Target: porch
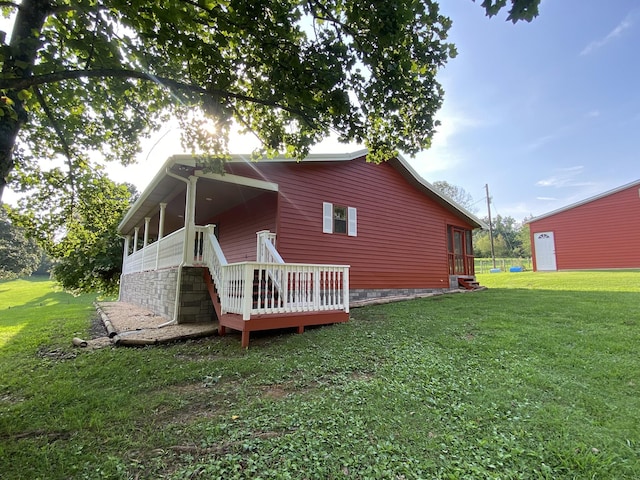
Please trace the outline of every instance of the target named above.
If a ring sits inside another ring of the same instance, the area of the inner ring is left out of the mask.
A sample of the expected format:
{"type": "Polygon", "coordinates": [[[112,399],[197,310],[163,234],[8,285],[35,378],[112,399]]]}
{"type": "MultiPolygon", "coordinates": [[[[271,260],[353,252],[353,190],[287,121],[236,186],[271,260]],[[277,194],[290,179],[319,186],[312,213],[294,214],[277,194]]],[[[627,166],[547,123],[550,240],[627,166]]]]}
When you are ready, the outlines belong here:
{"type": "Polygon", "coordinates": [[[256,261],[228,263],[215,234],[215,226],[186,226],[139,249],[134,248],[130,254],[129,240],[125,238],[125,253],[123,263],[123,276],[143,272],[190,267],[200,268],[219,324],[218,333],[223,336],[228,328],[242,332],[242,347],[247,347],[251,331],[285,328],[296,328],[299,333],[303,332],[305,326],[337,323],[347,321],[349,316],[349,267],[344,265],[329,265],[285,263],[275,247],[276,234],[266,231],[256,232],[256,261]]]}

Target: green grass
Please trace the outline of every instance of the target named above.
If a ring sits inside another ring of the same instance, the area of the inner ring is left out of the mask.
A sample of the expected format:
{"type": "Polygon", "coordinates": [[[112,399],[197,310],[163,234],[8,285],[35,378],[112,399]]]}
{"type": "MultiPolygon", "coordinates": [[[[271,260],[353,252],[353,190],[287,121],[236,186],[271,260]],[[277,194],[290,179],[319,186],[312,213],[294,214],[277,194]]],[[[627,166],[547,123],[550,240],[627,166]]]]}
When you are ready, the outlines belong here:
{"type": "Polygon", "coordinates": [[[87,335],[92,297],[73,297],[51,291],[51,283],[22,281],[0,283],[0,478],[183,478],[521,479],[640,479],[640,359],[636,353],[640,338],[640,272],[582,272],[543,274],[526,272],[481,275],[480,280],[489,290],[355,309],[350,323],[308,330],[304,335],[268,333],[253,336],[250,350],[242,350],[235,335],[159,347],[106,349],[90,352],[71,348],[71,337],[87,335]]]}

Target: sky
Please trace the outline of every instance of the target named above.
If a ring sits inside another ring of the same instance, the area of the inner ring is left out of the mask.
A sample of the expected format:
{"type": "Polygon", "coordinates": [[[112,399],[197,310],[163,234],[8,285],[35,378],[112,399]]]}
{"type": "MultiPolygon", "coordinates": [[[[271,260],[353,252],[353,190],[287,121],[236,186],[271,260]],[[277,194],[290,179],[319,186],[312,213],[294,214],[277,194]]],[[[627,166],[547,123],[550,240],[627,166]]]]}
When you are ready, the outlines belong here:
{"type": "MultiPolygon", "coordinates": [[[[440,0],[441,11],[453,20],[449,40],[456,45],[459,54],[439,72],[438,79],[445,89],[444,105],[438,115],[441,122],[431,148],[407,159],[428,182],[443,180],[462,188],[473,197],[475,213],[480,217],[486,217],[485,184],[489,186],[492,215],[513,216],[518,222],[527,217],[540,215],[640,179],[640,0],[542,0],[539,17],[530,23],[505,21],[506,12],[490,19],[485,16],[479,0],[440,0]]],[[[142,191],[169,155],[182,152],[177,125],[169,124],[145,143],[136,165],[124,168],[108,165],[114,180],[134,182],[142,191]]],[[[318,153],[355,151],[360,147],[328,141],[313,149],[318,153]]],[[[231,138],[232,153],[248,153],[256,145],[248,138],[231,138]]]]}
{"type": "Polygon", "coordinates": [[[445,103],[439,115],[442,124],[430,150],[420,153],[411,163],[427,181],[444,180],[464,188],[475,199],[478,216],[486,216],[485,184],[489,185],[492,215],[512,216],[519,221],[527,216],[543,214],[640,179],[640,1],[633,0],[542,0],[539,17],[532,22],[507,23],[504,15],[488,19],[479,5],[468,0],[443,0],[440,9],[454,21],[450,37],[460,53],[440,72],[439,79],[445,90],[445,103]]]}

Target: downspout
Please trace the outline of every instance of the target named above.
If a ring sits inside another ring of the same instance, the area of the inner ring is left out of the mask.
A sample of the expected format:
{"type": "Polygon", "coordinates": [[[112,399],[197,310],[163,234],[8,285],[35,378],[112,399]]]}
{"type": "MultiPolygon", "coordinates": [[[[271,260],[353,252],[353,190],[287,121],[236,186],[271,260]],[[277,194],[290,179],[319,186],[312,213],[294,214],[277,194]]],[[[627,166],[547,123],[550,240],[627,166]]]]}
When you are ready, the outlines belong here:
{"type": "MultiPolygon", "coordinates": [[[[180,303],[181,283],[181,276],[183,267],[185,262],[183,253],[183,259],[178,266],[178,272],[177,277],[173,319],[158,326],[158,328],[177,324],[180,303]]],[[[187,196],[190,185],[190,180],[170,172],[169,168],[166,168],[165,172],[167,176],[171,177],[184,182],[187,184],[187,196]]],[[[186,223],[185,226],[185,249],[187,242],[187,235],[186,223]]],[[[188,199],[185,200],[185,208],[187,208],[188,199]]]]}

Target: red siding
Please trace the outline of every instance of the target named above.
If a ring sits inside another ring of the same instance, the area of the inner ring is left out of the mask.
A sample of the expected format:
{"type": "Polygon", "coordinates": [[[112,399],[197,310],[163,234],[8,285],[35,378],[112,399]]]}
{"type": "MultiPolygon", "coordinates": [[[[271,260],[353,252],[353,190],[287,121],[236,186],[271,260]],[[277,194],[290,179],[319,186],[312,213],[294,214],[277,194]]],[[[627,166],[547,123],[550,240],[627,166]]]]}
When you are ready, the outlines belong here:
{"type": "Polygon", "coordinates": [[[561,270],[584,269],[640,268],[640,191],[637,184],[626,189],[541,219],[530,223],[534,262],[535,258],[534,233],[554,231],[557,269],[561,270]]]}
{"type": "Polygon", "coordinates": [[[256,232],[264,230],[276,231],[277,193],[265,193],[211,219],[206,223],[218,224],[219,242],[227,260],[230,263],[256,260],[256,232]]]}
{"type": "Polygon", "coordinates": [[[391,288],[449,288],[446,225],[451,224],[470,229],[468,224],[409,184],[391,164],[372,165],[360,159],[345,162],[317,163],[260,163],[249,166],[241,164],[229,164],[228,169],[235,174],[267,180],[279,184],[277,235],[277,248],[287,263],[350,264],[350,287],[356,289],[391,288]],[[322,233],[322,202],[357,208],[357,237],[322,233]]]}

